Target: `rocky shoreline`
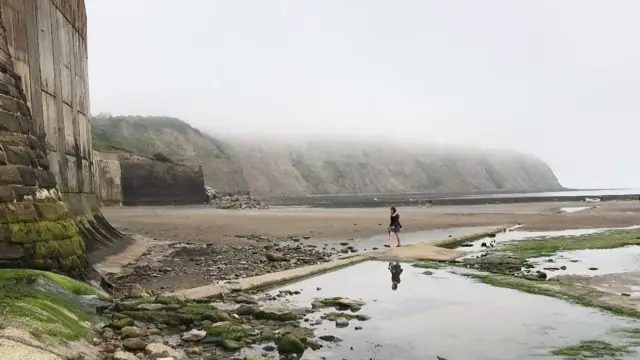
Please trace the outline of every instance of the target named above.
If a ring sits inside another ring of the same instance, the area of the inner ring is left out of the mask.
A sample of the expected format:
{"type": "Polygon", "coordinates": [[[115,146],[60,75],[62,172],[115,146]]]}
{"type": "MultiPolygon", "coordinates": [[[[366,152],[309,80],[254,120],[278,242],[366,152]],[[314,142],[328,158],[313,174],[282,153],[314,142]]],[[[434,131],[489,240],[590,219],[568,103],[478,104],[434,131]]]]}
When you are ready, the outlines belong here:
{"type": "Polygon", "coordinates": [[[99,336],[92,340],[93,344],[100,347],[100,353],[103,360],[183,360],[187,359],[214,360],[229,360],[233,359],[260,360],[275,358],[277,353],[280,359],[299,359],[307,349],[315,350],[342,340],[332,335],[314,336],[314,328],[328,321],[333,322],[337,328],[350,327],[349,321],[360,322],[370,320],[367,315],[358,313],[366,303],[345,298],[316,298],[309,307],[293,309],[271,309],[260,304],[270,300],[277,300],[296,293],[289,291],[281,291],[275,295],[264,294],[262,298],[240,293],[197,302],[190,302],[178,296],[159,295],[134,285],[129,293],[121,299],[101,306],[98,310],[107,321],[99,331],[99,336]]]}
{"type": "Polygon", "coordinates": [[[357,251],[346,242],[341,243],[342,248],[330,247],[327,243],[323,246],[304,243],[305,237],[270,238],[258,236],[243,237],[238,236],[237,240],[223,246],[208,244],[193,244],[181,242],[169,242],[153,244],[134,264],[129,265],[122,274],[108,276],[109,282],[115,285],[115,289],[126,289],[133,285],[137,284],[149,289],[163,292],[224,282],[297,268],[331,261],[339,254],[346,254],[357,251]]]}

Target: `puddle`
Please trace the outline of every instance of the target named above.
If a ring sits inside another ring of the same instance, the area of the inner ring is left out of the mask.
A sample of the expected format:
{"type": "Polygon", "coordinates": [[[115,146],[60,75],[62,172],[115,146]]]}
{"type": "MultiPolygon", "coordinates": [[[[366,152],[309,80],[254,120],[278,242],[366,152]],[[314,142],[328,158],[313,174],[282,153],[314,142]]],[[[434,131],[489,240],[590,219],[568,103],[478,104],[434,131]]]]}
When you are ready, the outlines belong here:
{"type": "Polygon", "coordinates": [[[542,257],[529,259],[531,263],[538,265],[536,270],[542,270],[542,268],[559,268],[566,267],[566,269],[553,269],[550,271],[545,270],[549,277],[564,275],[584,275],[588,276],[612,274],[640,271],[640,246],[628,246],[624,247],[611,249],[600,249],[578,250],[565,252],[561,252],[551,257],[542,257]]]}
{"type": "Polygon", "coordinates": [[[581,211],[593,208],[594,207],[562,207],[564,208],[560,208],[560,212],[565,213],[572,213],[581,211]]]}
{"type": "MultiPolygon", "coordinates": [[[[494,228],[492,227],[480,226],[482,227],[460,227],[401,233],[400,232],[401,243],[405,245],[411,244],[426,243],[446,239],[449,237],[456,237],[474,234],[494,228]]],[[[312,246],[340,249],[345,246],[351,246],[358,251],[363,251],[372,250],[374,247],[379,248],[383,248],[388,241],[388,235],[384,230],[381,234],[366,238],[344,239],[308,239],[301,242],[303,246],[312,246]]],[[[283,245],[292,244],[289,242],[282,242],[283,245]]],[[[392,237],[392,243],[395,244],[395,237],[392,237]]]]}
{"type": "MultiPolygon", "coordinates": [[[[392,290],[391,276],[386,262],[370,261],[283,287],[272,291],[287,290],[302,290],[302,294],[283,300],[292,305],[308,307],[315,297],[347,297],[367,302],[358,313],[371,316],[370,320],[361,322],[352,320],[347,328],[336,328],[335,323],[326,320],[316,327],[316,335],[335,335],[345,340],[338,345],[327,345],[319,350],[305,352],[303,359],[382,359],[415,360],[434,359],[438,356],[450,359],[504,360],[521,359],[562,359],[548,355],[551,349],[592,339],[621,343],[610,333],[614,328],[636,326],[634,321],[610,315],[594,309],[577,306],[561,300],[527,294],[514,290],[494,287],[442,270],[431,270],[433,275],[423,275],[424,270],[402,263],[403,272],[397,291],[392,290]],[[362,330],[356,331],[354,326],[362,326],[362,330]]],[[[313,324],[322,314],[315,313],[308,316],[313,324]]],[[[637,355],[633,354],[619,359],[635,359],[637,355]]]]}

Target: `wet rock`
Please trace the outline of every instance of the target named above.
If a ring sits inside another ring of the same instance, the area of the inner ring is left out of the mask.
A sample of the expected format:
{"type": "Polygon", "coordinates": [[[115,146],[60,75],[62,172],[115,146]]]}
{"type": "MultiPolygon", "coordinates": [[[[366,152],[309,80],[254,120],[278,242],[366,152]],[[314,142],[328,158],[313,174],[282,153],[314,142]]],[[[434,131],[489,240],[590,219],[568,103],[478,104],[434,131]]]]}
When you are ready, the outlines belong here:
{"type": "Polygon", "coordinates": [[[127,326],[132,326],[136,323],[135,322],[133,319],[129,318],[121,318],[123,319],[116,320],[116,321],[111,323],[111,326],[116,329],[121,329],[127,326]]]}
{"type": "Polygon", "coordinates": [[[332,343],[337,343],[342,341],[343,340],[333,335],[323,335],[319,337],[321,340],[332,343]]]}
{"type": "Polygon", "coordinates": [[[149,296],[146,292],[144,288],[140,285],[136,283],[131,286],[129,292],[129,296],[132,297],[136,298],[143,297],[147,297],[149,296]]]}
{"type": "Polygon", "coordinates": [[[561,270],[565,270],[568,268],[565,266],[561,266],[560,268],[561,270]]]}
{"type": "Polygon", "coordinates": [[[243,346],[244,345],[240,342],[228,339],[222,339],[220,344],[225,350],[230,351],[236,351],[242,348],[243,346]]]}
{"type": "Polygon", "coordinates": [[[197,347],[190,347],[186,349],[186,354],[191,356],[202,355],[203,353],[203,348],[201,347],[197,347]]]}
{"type": "Polygon", "coordinates": [[[120,335],[121,339],[135,338],[139,338],[144,336],[144,332],[139,328],[134,326],[127,326],[123,328],[122,329],[120,335]]]}
{"type": "Polygon", "coordinates": [[[299,339],[292,335],[286,335],[279,339],[277,343],[277,349],[280,354],[288,355],[293,354],[301,354],[305,352],[305,347],[303,343],[299,339]]]}
{"type": "Polygon", "coordinates": [[[433,272],[428,270],[426,270],[421,274],[428,275],[433,275],[433,272]]]}
{"type": "Polygon", "coordinates": [[[349,323],[347,319],[343,318],[338,318],[335,322],[336,327],[341,328],[348,327],[349,325],[349,323]]]}
{"type": "Polygon", "coordinates": [[[129,352],[118,350],[120,351],[116,351],[113,355],[112,354],[113,360],[138,360],[138,357],[137,357],[133,354],[129,352]]]}
{"type": "Polygon", "coordinates": [[[111,328],[107,327],[106,327],[102,329],[101,335],[103,339],[107,340],[111,340],[116,338],[115,332],[111,328]]]}
{"type": "Polygon", "coordinates": [[[258,304],[258,302],[254,299],[250,297],[242,295],[240,295],[234,299],[234,302],[238,304],[258,304]]]}
{"type": "Polygon", "coordinates": [[[596,267],[589,267],[589,270],[594,271],[598,270],[598,268],[596,267]]]}
{"type": "Polygon", "coordinates": [[[185,303],[185,299],[183,296],[175,295],[159,295],[155,298],[154,303],[166,305],[176,304],[180,305],[184,305],[185,303]]]}
{"type": "Polygon", "coordinates": [[[293,321],[298,319],[297,315],[291,312],[281,312],[281,313],[273,311],[264,310],[260,310],[253,315],[254,318],[258,320],[263,320],[286,321],[293,321]]]}
{"type": "Polygon", "coordinates": [[[575,263],[579,262],[579,260],[578,260],[573,259],[568,261],[575,263]]]}
{"type": "Polygon", "coordinates": [[[629,297],[632,295],[629,293],[622,293],[621,296],[629,297]]]}
{"type": "Polygon", "coordinates": [[[363,314],[359,314],[355,316],[358,321],[367,321],[371,319],[371,317],[367,315],[363,314]]]}
{"type": "Polygon", "coordinates": [[[128,338],[123,340],[122,344],[124,349],[131,351],[137,351],[144,350],[147,346],[146,342],[139,338],[128,338]]]}
{"type": "Polygon", "coordinates": [[[271,262],[284,262],[289,260],[284,256],[279,254],[272,253],[268,253],[265,255],[267,260],[271,262]]]}
{"type": "Polygon", "coordinates": [[[262,356],[258,355],[246,355],[244,358],[244,360],[266,360],[266,358],[262,356]]]}
{"type": "Polygon", "coordinates": [[[272,345],[267,345],[262,348],[262,349],[267,352],[272,352],[276,350],[276,347],[272,345]]]}
{"type": "Polygon", "coordinates": [[[355,330],[362,330],[363,329],[362,326],[357,326],[356,325],[355,330]]]}
{"type": "Polygon", "coordinates": [[[462,247],[472,247],[473,245],[473,243],[472,243],[466,242],[468,243],[463,243],[458,246],[462,247]]]}
{"type": "Polygon", "coordinates": [[[315,351],[316,350],[318,350],[324,346],[318,342],[314,340],[307,340],[306,345],[308,347],[315,351]]]}
{"type": "Polygon", "coordinates": [[[141,304],[137,306],[136,305],[136,309],[141,310],[147,310],[152,311],[161,310],[166,308],[166,305],[162,304],[152,303],[144,303],[146,304],[141,304]]]}
{"type": "Polygon", "coordinates": [[[236,314],[243,316],[252,315],[258,312],[260,310],[256,307],[250,305],[242,304],[235,310],[236,314]]]}
{"type": "Polygon", "coordinates": [[[207,335],[206,331],[198,330],[194,329],[190,331],[183,333],[183,334],[181,338],[183,341],[187,341],[190,342],[202,340],[207,335]]]}
{"type": "Polygon", "coordinates": [[[168,358],[166,357],[180,358],[182,357],[180,352],[168,346],[161,343],[151,343],[145,347],[144,351],[148,358],[153,359],[168,358]]]}

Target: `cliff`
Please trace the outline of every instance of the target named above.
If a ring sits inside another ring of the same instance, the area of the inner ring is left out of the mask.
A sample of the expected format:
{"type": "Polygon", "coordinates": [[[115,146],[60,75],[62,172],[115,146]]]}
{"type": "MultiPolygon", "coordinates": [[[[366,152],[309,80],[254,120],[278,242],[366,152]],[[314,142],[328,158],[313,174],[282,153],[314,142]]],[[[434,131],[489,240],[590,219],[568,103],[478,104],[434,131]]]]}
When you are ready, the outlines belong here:
{"type": "Polygon", "coordinates": [[[197,167],[201,165],[206,185],[225,192],[234,192],[248,189],[248,185],[244,178],[242,171],[237,161],[232,157],[226,144],[203,133],[178,119],[168,117],[112,116],[97,116],[92,118],[91,124],[94,150],[102,152],[115,152],[119,153],[128,152],[152,158],[158,154],[163,154],[176,163],[197,167]]]}
{"type": "Polygon", "coordinates": [[[174,162],[192,165],[202,164],[205,184],[222,191],[249,190],[255,195],[285,195],[416,192],[505,191],[533,191],[563,189],[548,164],[532,156],[506,151],[398,145],[394,144],[357,141],[317,141],[292,143],[268,141],[263,139],[219,141],[177,119],[144,117],[103,117],[91,121],[95,149],[102,151],[127,151],[152,157],[160,152],[174,162]]]}

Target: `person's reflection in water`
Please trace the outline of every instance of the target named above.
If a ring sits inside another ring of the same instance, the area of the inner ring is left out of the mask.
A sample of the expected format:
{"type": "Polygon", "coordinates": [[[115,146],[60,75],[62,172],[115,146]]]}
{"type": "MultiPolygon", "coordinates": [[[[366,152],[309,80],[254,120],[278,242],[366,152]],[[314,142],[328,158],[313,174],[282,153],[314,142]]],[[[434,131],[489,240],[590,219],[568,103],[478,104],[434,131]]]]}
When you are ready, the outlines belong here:
{"type": "Polygon", "coordinates": [[[389,269],[391,273],[392,286],[392,290],[397,290],[398,286],[398,285],[401,281],[400,276],[402,274],[403,270],[399,262],[395,262],[395,264],[391,262],[389,262],[388,270],[389,269]]]}

